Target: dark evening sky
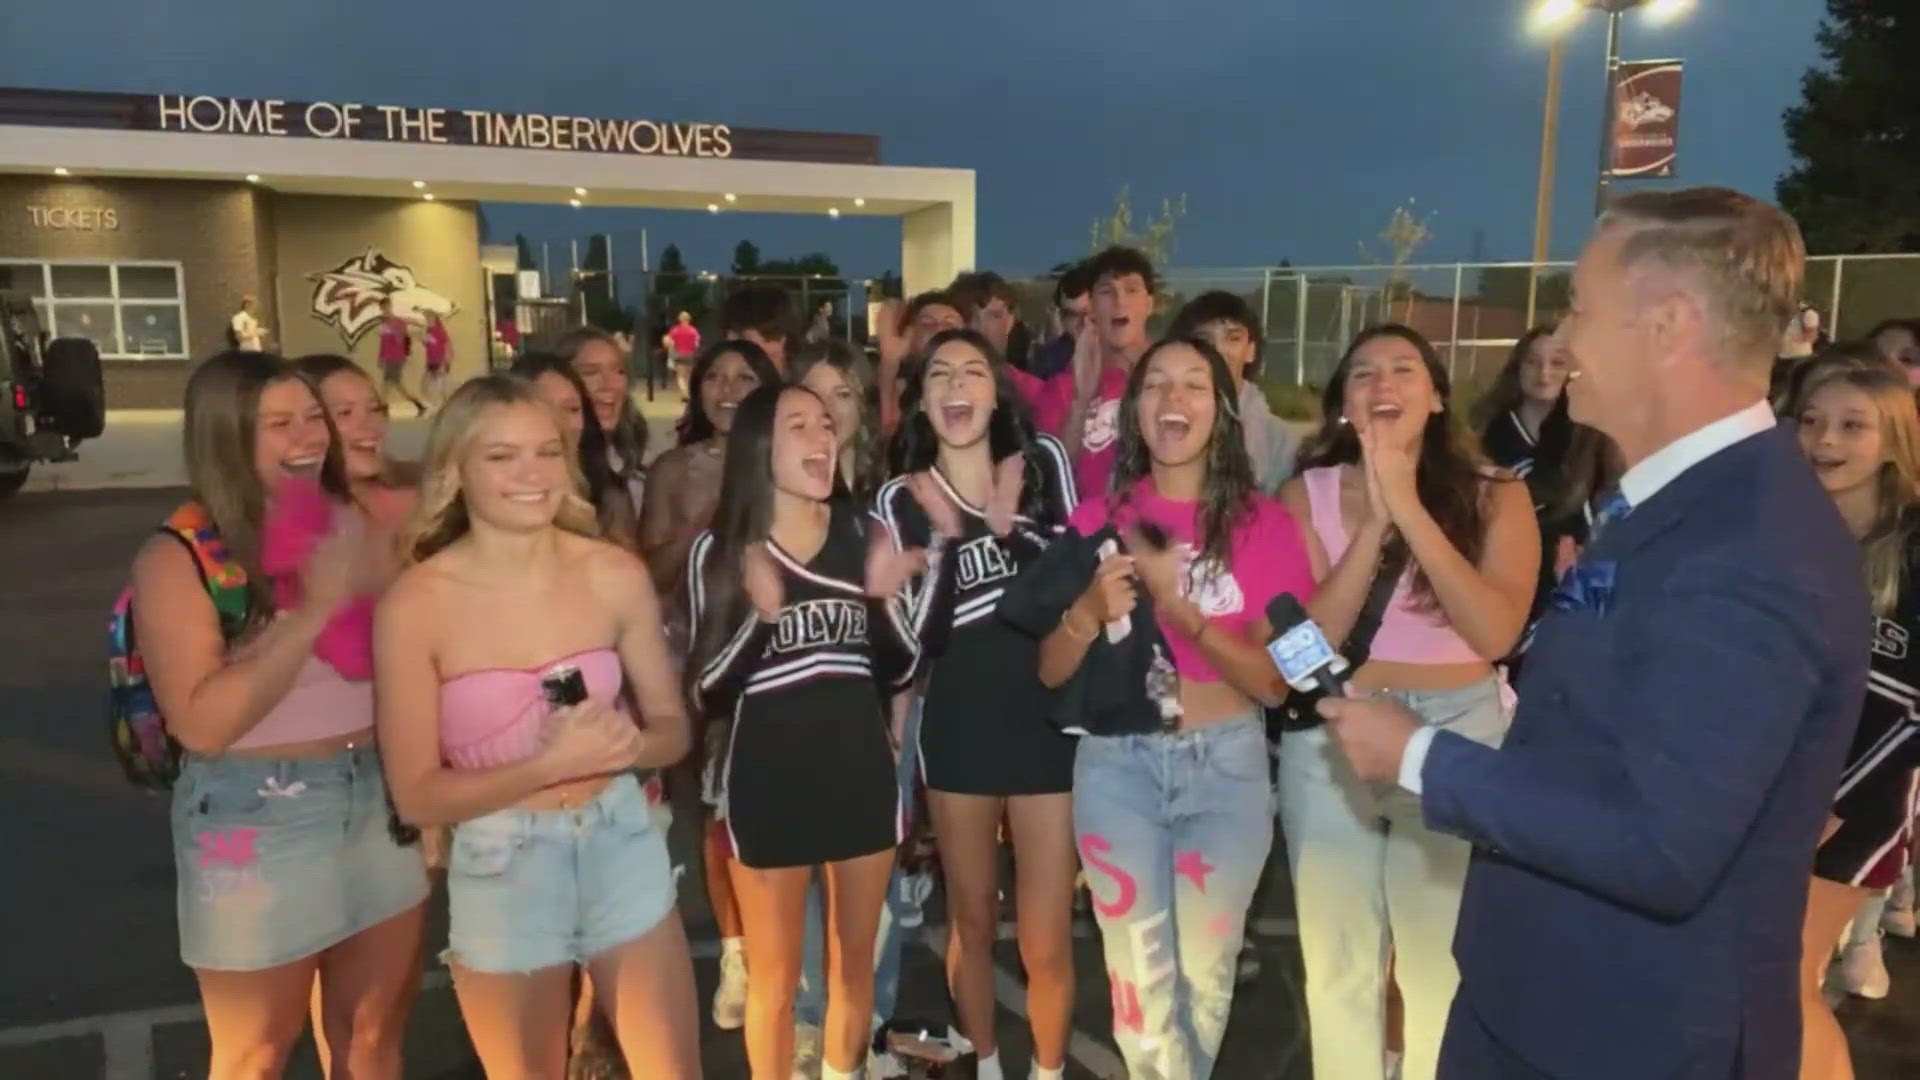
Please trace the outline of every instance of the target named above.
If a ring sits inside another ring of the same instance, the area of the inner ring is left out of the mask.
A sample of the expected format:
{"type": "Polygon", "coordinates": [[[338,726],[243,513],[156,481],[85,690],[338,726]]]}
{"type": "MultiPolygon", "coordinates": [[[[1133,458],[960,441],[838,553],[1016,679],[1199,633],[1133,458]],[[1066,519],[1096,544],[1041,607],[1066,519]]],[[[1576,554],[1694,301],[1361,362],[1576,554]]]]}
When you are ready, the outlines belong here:
{"type": "MultiPolygon", "coordinates": [[[[1525,258],[1530,242],[1546,48],[1525,31],[1526,0],[977,0],[974,4],[872,3],[431,0],[284,4],[222,0],[9,0],[0,14],[0,84],[41,87],[432,104],[612,117],[631,116],[879,134],[885,163],[969,167],[978,172],[980,264],[1011,270],[1037,270],[1084,251],[1090,221],[1129,183],[1140,209],[1182,192],[1189,200],[1174,262],[1187,267],[1353,263],[1398,202],[1436,213],[1425,260],[1525,258]]],[[[1788,162],[1779,119],[1814,51],[1820,0],[1703,0],[1672,25],[1626,18],[1624,57],[1687,60],[1679,179],[1766,194],[1788,162]]],[[[677,241],[694,268],[723,268],[737,239],[753,238],[768,257],[824,249],[855,275],[896,266],[898,227],[889,221],[489,206],[496,240],[522,230],[538,240],[613,231],[628,251],[644,226],[654,252],[677,241]]],[[[1567,58],[1554,254],[1571,255],[1590,215],[1597,140],[1603,19],[1590,14],[1573,34],[1567,58]]]]}

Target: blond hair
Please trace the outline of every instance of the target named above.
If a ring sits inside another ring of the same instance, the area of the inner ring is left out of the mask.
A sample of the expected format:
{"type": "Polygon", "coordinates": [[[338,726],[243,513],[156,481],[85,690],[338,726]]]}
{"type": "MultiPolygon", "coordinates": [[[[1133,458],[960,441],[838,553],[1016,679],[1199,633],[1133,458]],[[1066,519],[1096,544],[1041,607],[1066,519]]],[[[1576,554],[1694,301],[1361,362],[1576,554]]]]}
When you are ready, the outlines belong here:
{"type": "Polygon", "coordinates": [[[1885,459],[1876,475],[1876,515],[1872,526],[1861,540],[1867,581],[1875,614],[1886,615],[1893,611],[1906,584],[1908,552],[1920,521],[1913,511],[1920,498],[1920,411],[1902,368],[1877,357],[1870,349],[1842,346],[1823,354],[1808,370],[1790,414],[1798,418],[1818,392],[1828,386],[1843,385],[1859,391],[1871,401],[1878,415],[1885,459]]]}
{"type": "Polygon", "coordinates": [[[554,522],[555,527],[592,539],[600,536],[597,514],[588,498],[573,439],[565,437],[566,424],[530,381],[512,375],[494,374],[474,378],[460,386],[436,412],[428,434],[419,499],[402,535],[401,548],[406,563],[420,562],[449,546],[470,532],[471,524],[462,488],[460,469],[482,424],[491,412],[503,407],[524,406],[534,408],[550,419],[567,443],[566,465],[570,486],[554,522]]]}
{"type": "Polygon", "coordinates": [[[1625,232],[1620,264],[1626,269],[1653,262],[1692,281],[1719,331],[1721,349],[1728,358],[1755,365],[1772,363],[1782,332],[1797,311],[1804,278],[1806,251],[1798,224],[1782,210],[1759,200],[1725,188],[1697,188],[1681,190],[1637,192],[1615,199],[1601,219],[1601,229],[1618,228],[1625,232]]]}

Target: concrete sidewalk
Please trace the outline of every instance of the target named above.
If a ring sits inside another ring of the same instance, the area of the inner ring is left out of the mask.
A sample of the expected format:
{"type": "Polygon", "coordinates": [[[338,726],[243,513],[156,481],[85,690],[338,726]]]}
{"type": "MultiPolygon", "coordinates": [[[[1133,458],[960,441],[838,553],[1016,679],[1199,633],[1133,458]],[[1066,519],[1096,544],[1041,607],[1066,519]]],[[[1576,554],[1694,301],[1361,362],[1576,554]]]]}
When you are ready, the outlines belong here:
{"type": "MultiPolygon", "coordinates": [[[[187,482],[182,446],[183,411],[173,410],[109,410],[103,436],[80,444],[77,461],[34,465],[23,491],[49,491],[127,488],[183,487],[187,482]]],[[[653,454],[671,445],[673,425],[683,409],[675,393],[658,396],[652,403],[640,403],[649,424],[649,450],[653,454]]],[[[397,457],[417,459],[423,449],[430,418],[398,417],[392,422],[391,450],[397,457]]]]}

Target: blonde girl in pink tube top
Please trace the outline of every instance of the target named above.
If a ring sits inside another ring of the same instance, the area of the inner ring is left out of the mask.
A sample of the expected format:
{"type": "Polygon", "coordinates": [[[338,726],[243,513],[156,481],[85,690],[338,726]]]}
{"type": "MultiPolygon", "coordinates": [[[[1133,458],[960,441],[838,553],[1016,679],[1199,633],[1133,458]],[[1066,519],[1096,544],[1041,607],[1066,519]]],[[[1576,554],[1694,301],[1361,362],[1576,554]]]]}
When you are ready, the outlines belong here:
{"type": "Polygon", "coordinates": [[[191,521],[194,543],[226,552],[226,566],[205,581],[183,534],[170,526],[144,545],[133,566],[132,620],[160,712],[184,752],[171,804],[181,956],[198,980],[212,1047],[209,1075],[216,1078],[278,1075],[306,1023],[310,991],[317,980],[330,988],[316,1022],[342,1073],[393,1080],[401,1076],[401,1038],[417,981],[427,880],[419,848],[394,835],[374,732],[374,702],[366,627],[369,601],[392,571],[380,532],[350,506],[340,441],[314,388],[291,363],[263,353],[228,352],[204,361],[193,373],[186,392],[184,453],[193,495],[171,522],[191,521]],[[277,539],[290,503],[306,503],[308,528],[295,553],[277,539]]]}
{"type": "Polygon", "coordinates": [[[633,770],[668,766],[686,754],[690,732],[663,639],[660,608],[645,568],[629,551],[601,540],[564,421],[527,380],[496,374],[467,382],[436,413],[428,440],[419,502],[401,540],[406,569],[378,606],[375,623],[377,709],[389,783],[400,814],[415,825],[453,825],[448,862],[450,964],[471,1039],[489,1076],[561,1075],[565,1069],[575,966],[587,967],[632,1075],[667,1079],[699,1076],[694,982],[664,838],[633,770]]]}
{"type": "MultiPolygon", "coordinates": [[[[1310,524],[1318,589],[1306,608],[1331,641],[1342,642],[1356,622],[1377,577],[1391,573],[1393,585],[1367,660],[1353,675],[1351,693],[1391,695],[1433,726],[1497,745],[1511,718],[1494,664],[1513,649],[1531,607],[1540,555],[1537,525],[1526,485],[1487,466],[1450,403],[1448,372],[1424,337],[1405,326],[1381,325],[1359,334],[1326,384],[1323,428],[1302,451],[1302,474],[1282,487],[1282,500],[1310,524]]],[[[1403,1080],[1431,1080],[1458,976],[1450,951],[1470,852],[1467,842],[1426,829],[1416,795],[1362,785],[1328,744],[1323,727],[1285,733],[1280,749],[1279,802],[1298,907],[1315,1075],[1378,1080],[1385,1074],[1382,955],[1394,956],[1392,976],[1405,1004],[1403,1080]]]]}

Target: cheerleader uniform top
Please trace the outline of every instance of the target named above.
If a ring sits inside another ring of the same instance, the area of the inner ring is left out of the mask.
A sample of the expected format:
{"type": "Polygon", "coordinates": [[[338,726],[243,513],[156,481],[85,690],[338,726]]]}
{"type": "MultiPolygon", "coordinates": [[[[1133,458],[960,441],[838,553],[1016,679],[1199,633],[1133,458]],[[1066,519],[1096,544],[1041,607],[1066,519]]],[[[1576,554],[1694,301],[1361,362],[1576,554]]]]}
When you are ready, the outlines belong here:
{"type": "Polygon", "coordinates": [[[1866,694],[1858,727],[1843,767],[1832,813],[1842,824],[1817,850],[1814,871],[1821,878],[1868,888],[1890,886],[1905,865],[1916,798],[1916,768],[1920,768],[1920,541],[1918,537],[1907,552],[1903,588],[1892,612],[1876,619],[1866,694]]]}
{"type": "MultiPolygon", "coordinates": [[[[918,751],[922,776],[929,788],[949,792],[1000,796],[1070,792],[1075,743],[1049,721],[1054,696],[1038,679],[1038,640],[997,616],[997,608],[1011,581],[1039,559],[1076,504],[1073,476],[1060,442],[1042,434],[1027,453],[1027,488],[1041,493],[1040,520],[1017,514],[1010,532],[1002,538],[988,526],[984,509],[963,499],[936,467],[928,473],[959,510],[962,532],[947,548],[952,594],[936,606],[950,614],[950,628],[933,628],[921,665],[925,680],[918,751]]],[[[897,549],[927,546],[932,525],[901,476],[881,486],[872,513],[897,549]]]]}
{"type": "Polygon", "coordinates": [[[694,688],[697,707],[709,718],[731,715],[733,726],[718,781],[721,812],[741,863],[757,868],[818,865],[892,848],[901,840],[904,808],[899,805],[885,696],[911,680],[919,659],[922,634],[944,589],[933,587],[920,593],[921,602],[870,599],[864,588],[867,542],[862,513],[845,501],[832,500],[826,536],[819,551],[803,561],[770,539],[765,544],[784,587],[784,603],[774,620],[764,620],[746,599],[708,595],[706,569],[716,546],[710,531],[696,538],[689,556],[688,596],[693,640],[700,641],[708,620],[731,617],[737,625],[699,670],[694,688]]]}

